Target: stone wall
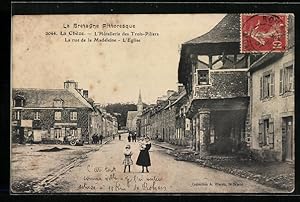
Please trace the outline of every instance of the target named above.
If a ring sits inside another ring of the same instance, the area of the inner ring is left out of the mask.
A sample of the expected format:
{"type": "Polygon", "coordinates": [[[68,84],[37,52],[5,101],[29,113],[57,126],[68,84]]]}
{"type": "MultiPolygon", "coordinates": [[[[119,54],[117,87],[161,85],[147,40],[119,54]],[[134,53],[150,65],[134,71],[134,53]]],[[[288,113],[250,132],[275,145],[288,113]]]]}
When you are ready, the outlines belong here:
{"type": "Polygon", "coordinates": [[[206,99],[210,98],[211,99],[230,98],[239,97],[247,97],[248,95],[248,84],[247,71],[243,70],[242,71],[218,70],[210,70],[209,75],[209,85],[195,85],[194,87],[193,94],[193,98],[196,99],[206,99]]]}

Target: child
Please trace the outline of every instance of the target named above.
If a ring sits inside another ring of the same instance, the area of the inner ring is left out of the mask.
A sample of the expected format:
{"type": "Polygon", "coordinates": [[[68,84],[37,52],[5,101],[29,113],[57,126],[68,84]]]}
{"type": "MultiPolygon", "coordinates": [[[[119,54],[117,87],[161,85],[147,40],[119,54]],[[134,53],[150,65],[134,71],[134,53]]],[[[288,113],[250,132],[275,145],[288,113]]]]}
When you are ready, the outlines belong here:
{"type": "Polygon", "coordinates": [[[144,138],[142,137],[139,142],[140,146],[140,150],[145,150],[146,147],[146,143],[144,138]]]}
{"type": "Polygon", "coordinates": [[[130,171],[130,165],[134,164],[133,163],[132,159],[131,158],[132,154],[133,154],[130,148],[131,148],[130,145],[127,145],[125,148],[124,154],[125,158],[123,161],[124,167],[124,174],[126,170],[127,165],[128,167],[129,173],[130,171]]]}

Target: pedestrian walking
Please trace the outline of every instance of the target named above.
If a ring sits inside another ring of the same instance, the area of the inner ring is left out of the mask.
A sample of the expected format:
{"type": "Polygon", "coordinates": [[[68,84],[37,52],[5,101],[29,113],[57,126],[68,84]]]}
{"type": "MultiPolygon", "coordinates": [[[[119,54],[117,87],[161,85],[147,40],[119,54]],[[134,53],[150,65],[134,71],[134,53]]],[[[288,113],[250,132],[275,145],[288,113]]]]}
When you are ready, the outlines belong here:
{"type": "Polygon", "coordinates": [[[121,134],[119,134],[119,140],[121,140],[121,134]]]}
{"type": "Polygon", "coordinates": [[[133,141],[136,142],[136,140],[137,136],[136,131],[133,136],[133,141]]]}
{"type": "Polygon", "coordinates": [[[34,140],[33,133],[32,131],[28,131],[28,137],[27,142],[31,144],[33,144],[34,140]]]}
{"type": "Polygon", "coordinates": [[[124,153],[124,157],[125,157],[123,161],[124,169],[124,173],[126,172],[126,168],[128,165],[128,170],[130,173],[130,166],[133,165],[133,161],[132,161],[131,157],[133,153],[132,153],[130,145],[126,145],[124,153]]]}
{"type": "Polygon", "coordinates": [[[92,144],[96,144],[96,135],[95,133],[92,137],[92,144]]]}
{"type": "Polygon", "coordinates": [[[151,138],[147,137],[144,139],[142,138],[140,142],[140,151],[136,164],[140,166],[142,166],[142,173],[144,172],[144,168],[146,168],[146,172],[149,172],[148,167],[151,166],[150,155],[149,156],[149,151],[151,147],[150,139],[151,138]]]}
{"type": "Polygon", "coordinates": [[[128,138],[128,142],[131,142],[131,133],[129,133],[128,138]]]}
{"type": "Polygon", "coordinates": [[[95,136],[95,144],[98,144],[99,142],[99,135],[97,133],[95,136]]]}
{"type": "Polygon", "coordinates": [[[103,138],[104,138],[102,134],[101,134],[99,138],[101,144],[102,144],[103,138]]]}
{"type": "Polygon", "coordinates": [[[115,134],[113,134],[113,141],[115,138],[115,134]]]}

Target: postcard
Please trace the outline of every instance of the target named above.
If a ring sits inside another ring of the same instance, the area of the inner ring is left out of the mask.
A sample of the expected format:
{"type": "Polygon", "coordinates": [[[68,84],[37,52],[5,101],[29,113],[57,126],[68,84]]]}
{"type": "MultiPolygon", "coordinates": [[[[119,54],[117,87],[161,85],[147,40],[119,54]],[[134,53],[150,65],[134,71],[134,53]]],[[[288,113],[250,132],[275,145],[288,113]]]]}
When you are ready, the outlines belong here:
{"type": "Polygon", "coordinates": [[[294,15],[290,13],[278,13],[200,14],[116,14],[12,15],[11,118],[11,194],[88,193],[98,194],[175,193],[293,193],[295,180],[295,119],[294,86],[295,42],[294,15]]]}

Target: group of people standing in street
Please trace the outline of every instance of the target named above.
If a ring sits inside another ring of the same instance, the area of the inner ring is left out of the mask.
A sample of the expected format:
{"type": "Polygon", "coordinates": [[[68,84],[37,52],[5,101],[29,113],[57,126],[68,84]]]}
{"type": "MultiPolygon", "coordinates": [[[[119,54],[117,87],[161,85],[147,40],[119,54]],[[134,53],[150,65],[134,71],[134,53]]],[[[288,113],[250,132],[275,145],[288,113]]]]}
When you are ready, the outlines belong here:
{"type": "Polygon", "coordinates": [[[99,144],[100,143],[101,145],[104,138],[102,134],[101,135],[97,134],[94,134],[92,137],[92,144],[99,144]]]}
{"type": "Polygon", "coordinates": [[[136,142],[137,135],[136,132],[132,133],[133,132],[129,132],[128,138],[128,142],[136,142]]]}
{"type": "MultiPolygon", "coordinates": [[[[136,162],[136,165],[141,166],[142,166],[142,173],[145,172],[145,168],[147,173],[148,171],[149,173],[148,167],[151,166],[151,162],[149,152],[151,145],[150,138],[148,137],[141,137],[141,139],[139,141],[139,155],[136,162]]],[[[123,163],[124,167],[124,174],[126,171],[127,166],[130,173],[130,166],[133,165],[133,161],[131,157],[133,154],[132,149],[131,151],[131,147],[129,144],[125,146],[124,157],[123,163]]],[[[136,142],[136,134],[133,135],[135,135],[134,138],[131,139],[136,142]]],[[[131,138],[129,141],[129,135],[128,137],[128,141],[130,142],[131,138]]]]}

